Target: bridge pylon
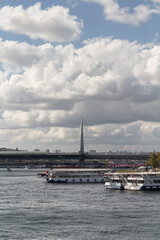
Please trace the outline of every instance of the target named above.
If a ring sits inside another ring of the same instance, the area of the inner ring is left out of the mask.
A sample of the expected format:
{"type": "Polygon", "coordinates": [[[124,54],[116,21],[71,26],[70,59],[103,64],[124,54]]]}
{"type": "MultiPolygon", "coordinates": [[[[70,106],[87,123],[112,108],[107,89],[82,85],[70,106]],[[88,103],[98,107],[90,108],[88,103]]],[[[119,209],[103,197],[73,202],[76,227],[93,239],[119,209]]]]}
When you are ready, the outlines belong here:
{"type": "Polygon", "coordinates": [[[84,119],[82,119],[80,129],[80,148],[79,155],[80,153],[79,164],[80,166],[85,167],[85,160],[84,145],[84,138],[83,129],[83,125],[84,119]]]}

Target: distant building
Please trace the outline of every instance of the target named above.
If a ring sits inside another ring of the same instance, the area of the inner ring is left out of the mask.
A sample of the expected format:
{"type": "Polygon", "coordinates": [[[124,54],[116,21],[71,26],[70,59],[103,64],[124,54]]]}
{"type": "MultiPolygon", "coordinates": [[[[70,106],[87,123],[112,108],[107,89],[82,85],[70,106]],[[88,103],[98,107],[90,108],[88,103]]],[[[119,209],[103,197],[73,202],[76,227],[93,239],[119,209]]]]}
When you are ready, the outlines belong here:
{"type": "Polygon", "coordinates": [[[38,149],[34,149],[35,152],[39,152],[41,150],[38,149]]]}
{"type": "Polygon", "coordinates": [[[18,151],[18,148],[14,149],[13,149],[2,147],[1,149],[0,147],[0,151],[18,151]]]}
{"type": "Polygon", "coordinates": [[[55,150],[55,153],[61,153],[61,150],[55,150]]]}
{"type": "Polygon", "coordinates": [[[90,150],[90,153],[95,154],[96,152],[96,150],[90,150]]]}

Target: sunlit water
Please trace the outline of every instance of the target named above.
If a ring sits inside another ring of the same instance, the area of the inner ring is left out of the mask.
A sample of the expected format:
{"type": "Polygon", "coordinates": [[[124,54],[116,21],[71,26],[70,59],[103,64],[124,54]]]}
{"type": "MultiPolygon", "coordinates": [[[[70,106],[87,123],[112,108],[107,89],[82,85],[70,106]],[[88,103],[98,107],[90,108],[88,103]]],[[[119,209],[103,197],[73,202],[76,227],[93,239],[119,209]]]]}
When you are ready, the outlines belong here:
{"type": "Polygon", "coordinates": [[[25,239],[29,240],[33,239],[40,240],[93,240],[105,240],[103,239],[115,240],[119,239],[124,240],[139,240],[160,239],[160,192],[141,192],[123,191],[105,190],[104,184],[47,184],[44,179],[38,178],[36,171],[22,170],[14,170],[11,172],[7,172],[6,169],[0,169],[0,240],[18,239],[22,240],[25,239]]]}

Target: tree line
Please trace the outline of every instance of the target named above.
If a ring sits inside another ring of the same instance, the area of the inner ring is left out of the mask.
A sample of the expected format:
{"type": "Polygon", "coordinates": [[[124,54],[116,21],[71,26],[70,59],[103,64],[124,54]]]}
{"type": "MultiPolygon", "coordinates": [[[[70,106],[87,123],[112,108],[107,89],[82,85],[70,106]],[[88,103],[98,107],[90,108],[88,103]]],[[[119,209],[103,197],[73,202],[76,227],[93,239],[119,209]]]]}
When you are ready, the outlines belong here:
{"type": "Polygon", "coordinates": [[[160,152],[157,152],[153,151],[149,156],[149,158],[146,163],[147,167],[150,166],[152,167],[152,169],[159,168],[160,168],[160,152]]]}

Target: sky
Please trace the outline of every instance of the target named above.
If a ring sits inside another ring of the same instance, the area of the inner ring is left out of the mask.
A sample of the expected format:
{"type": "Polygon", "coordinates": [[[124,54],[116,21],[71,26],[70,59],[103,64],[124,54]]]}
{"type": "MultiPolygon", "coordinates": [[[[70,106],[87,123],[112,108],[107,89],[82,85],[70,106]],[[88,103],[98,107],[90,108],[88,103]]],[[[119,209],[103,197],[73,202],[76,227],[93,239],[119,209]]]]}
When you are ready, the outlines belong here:
{"type": "Polygon", "coordinates": [[[39,1],[31,0],[23,1],[15,0],[0,0],[0,147],[15,148],[31,150],[37,148],[54,150],[65,146],[67,151],[78,151],[79,145],[80,122],[84,117],[84,131],[85,143],[95,143],[89,148],[93,149],[97,146],[113,145],[128,151],[160,151],[160,26],[160,0],[52,0],[39,1]]]}

